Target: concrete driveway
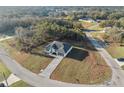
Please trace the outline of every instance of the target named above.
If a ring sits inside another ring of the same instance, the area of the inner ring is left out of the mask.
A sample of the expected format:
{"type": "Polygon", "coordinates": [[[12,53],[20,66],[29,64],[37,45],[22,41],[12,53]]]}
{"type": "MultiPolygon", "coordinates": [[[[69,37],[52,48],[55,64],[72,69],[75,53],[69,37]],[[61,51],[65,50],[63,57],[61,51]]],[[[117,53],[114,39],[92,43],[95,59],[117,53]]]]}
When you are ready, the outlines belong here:
{"type": "Polygon", "coordinates": [[[77,87],[92,86],[107,86],[105,85],[89,85],[77,84],[67,83],[59,81],[49,79],[45,78],[44,77],[31,72],[32,71],[30,71],[23,67],[17,62],[13,59],[9,57],[9,56],[4,50],[0,48],[0,58],[10,71],[22,80],[29,84],[29,85],[37,87],[77,87]]]}

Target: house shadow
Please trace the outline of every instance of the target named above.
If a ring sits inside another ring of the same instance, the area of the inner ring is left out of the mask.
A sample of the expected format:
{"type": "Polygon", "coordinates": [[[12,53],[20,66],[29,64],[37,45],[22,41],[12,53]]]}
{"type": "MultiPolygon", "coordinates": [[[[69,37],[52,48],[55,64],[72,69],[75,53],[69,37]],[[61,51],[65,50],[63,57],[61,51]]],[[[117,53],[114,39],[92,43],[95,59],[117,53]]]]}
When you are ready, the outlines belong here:
{"type": "Polygon", "coordinates": [[[80,61],[84,60],[88,55],[89,57],[89,55],[88,51],[75,48],[73,48],[66,57],[69,58],[70,58],[80,61]]]}

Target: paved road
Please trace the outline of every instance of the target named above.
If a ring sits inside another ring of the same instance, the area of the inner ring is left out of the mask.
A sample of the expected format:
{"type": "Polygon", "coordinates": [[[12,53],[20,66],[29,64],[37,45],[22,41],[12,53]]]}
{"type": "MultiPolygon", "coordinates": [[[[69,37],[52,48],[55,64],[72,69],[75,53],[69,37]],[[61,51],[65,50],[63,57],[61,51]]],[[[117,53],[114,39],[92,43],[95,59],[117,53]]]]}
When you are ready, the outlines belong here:
{"type": "Polygon", "coordinates": [[[124,64],[124,62],[120,62],[119,60],[115,59],[114,60],[121,66],[123,66],[124,64]]]}
{"type": "Polygon", "coordinates": [[[13,36],[7,36],[9,37],[1,38],[0,37],[0,42],[5,40],[13,38],[13,36]]]}
{"type": "Polygon", "coordinates": [[[93,39],[91,34],[90,33],[86,33],[86,34],[89,38],[89,39],[91,42],[96,48],[107,63],[111,68],[112,70],[112,79],[110,83],[111,86],[124,86],[124,72],[121,68],[117,63],[105,49],[103,48],[102,47],[95,39],[93,39]]]}
{"type": "Polygon", "coordinates": [[[9,55],[7,55],[7,54],[4,50],[0,48],[0,58],[3,62],[8,68],[11,72],[24,81],[29,84],[36,87],[76,87],[91,86],[106,86],[104,85],[88,85],[76,84],[66,83],[54,80],[48,79],[34,73],[33,73],[30,71],[21,66],[19,63],[9,57],[9,55]]]}
{"type": "Polygon", "coordinates": [[[90,37],[89,38],[90,40],[97,49],[98,51],[99,49],[99,52],[108,64],[112,69],[113,74],[112,77],[112,82],[108,85],[88,85],[76,84],[66,83],[58,81],[45,78],[34,73],[33,73],[30,71],[21,66],[19,63],[9,57],[9,55],[7,55],[7,54],[1,47],[0,50],[0,58],[3,62],[9,69],[11,72],[24,81],[33,86],[41,87],[39,86],[46,87],[51,87],[49,86],[55,87],[53,86],[57,87],[56,86],[60,87],[64,86],[62,87],[69,87],[74,86],[72,87],[83,86],[124,86],[124,74],[123,70],[121,70],[120,66],[116,63],[114,59],[108,54],[106,50],[99,45],[97,41],[92,38],[89,34],[86,35],[90,37]]]}

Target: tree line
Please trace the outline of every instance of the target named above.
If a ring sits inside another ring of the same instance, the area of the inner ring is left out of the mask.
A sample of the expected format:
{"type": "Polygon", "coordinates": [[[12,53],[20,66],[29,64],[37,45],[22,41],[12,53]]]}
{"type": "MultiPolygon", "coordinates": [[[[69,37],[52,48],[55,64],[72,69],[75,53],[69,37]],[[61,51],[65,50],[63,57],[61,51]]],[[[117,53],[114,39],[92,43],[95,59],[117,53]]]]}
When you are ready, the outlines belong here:
{"type": "Polygon", "coordinates": [[[20,46],[20,50],[22,50],[26,52],[31,52],[33,48],[35,48],[44,44],[48,42],[55,41],[53,40],[58,40],[62,41],[65,40],[80,41],[84,39],[85,38],[85,34],[82,32],[81,28],[83,28],[81,24],[77,22],[69,21],[65,20],[53,19],[44,19],[39,22],[38,22],[30,27],[27,28],[21,27],[16,28],[16,34],[19,46],[20,46]]]}

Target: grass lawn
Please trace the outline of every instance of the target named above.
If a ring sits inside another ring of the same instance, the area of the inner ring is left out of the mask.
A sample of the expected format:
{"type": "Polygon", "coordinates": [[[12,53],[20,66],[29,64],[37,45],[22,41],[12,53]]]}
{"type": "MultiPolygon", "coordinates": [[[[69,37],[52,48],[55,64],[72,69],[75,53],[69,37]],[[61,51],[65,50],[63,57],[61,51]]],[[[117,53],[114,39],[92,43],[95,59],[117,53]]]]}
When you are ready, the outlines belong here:
{"type": "Polygon", "coordinates": [[[97,31],[95,32],[91,32],[92,37],[96,39],[104,40],[105,33],[97,31]]]}
{"type": "Polygon", "coordinates": [[[82,24],[84,28],[86,28],[90,27],[94,25],[96,25],[96,23],[88,22],[84,20],[85,21],[81,21],[82,24]]]}
{"type": "Polygon", "coordinates": [[[11,73],[4,64],[3,64],[1,60],[0,61],[0,82],[4,80],[4,78],[2,73],[4,73],[6,78],[8,78],[11,73]]]}
{"type": "Polygon", "coordinates": [[[88,51],[84,49],[80,49],[74,48],[67,56],[67,57],[62,60],[62,61],[52,74],[51,77],[52,79],[61,81],[66,82],[72,83],[85,84],[94,84],[103,83],[105,81],[109,80],[111,77],[111,70],[110,68],[97,52],[93,51],[88,51]]]}
{"type": "Polygon", "coordinates": [[[111,45],[112,46],[107,47],[106,49],[110,54],[113,58],[119,58],[124,57],[124,47],[111,45]]]}
{"type": "Polygon", "coordinates": [[[12,87],[32,87],[30,85],[21,80],[19,81],[18,81],[14,83],[11,85],[9,86],[12,87]]]}
{"type": "Polygon", "coordinates": [[[124,65],[123,65],[121,67],[124,71],[124,65]]]}
{"type": "Polygon", "coordinates": [[[23,53],[25,52],[20,52],[17,50],[16,49],[13,44],[15,41],[14,39],[9,39],[11,40],[6,40],[1,42],[1,46],[5,48],[6,50],[10,55],[10,56],[23,66],[31,71],[35,73],[39,73],[41,69],[42,69],[46,68],[48,64],[52,61],[53,58],[46,57],[44,56],[40,56],[31,54],[23,53]]]}
{"type": "Polygon", "coordinates": [[[88,28],[90,30],[102,31],[104,28],[103,28],[98,25],[95,25],[88,28]]]}

